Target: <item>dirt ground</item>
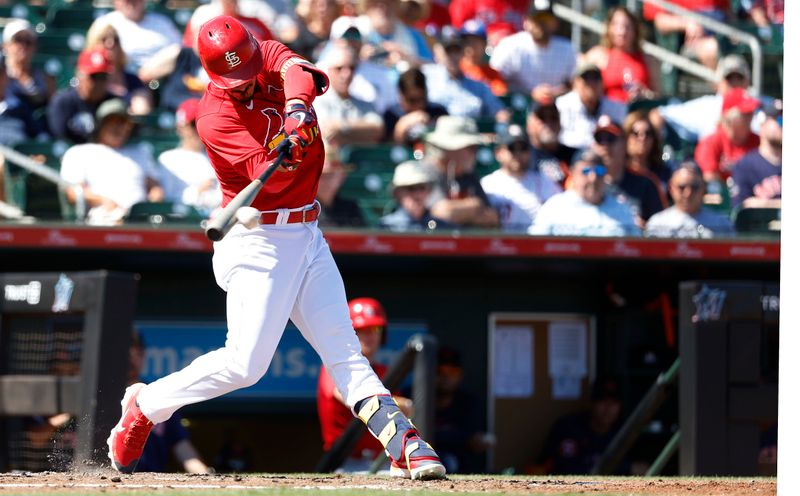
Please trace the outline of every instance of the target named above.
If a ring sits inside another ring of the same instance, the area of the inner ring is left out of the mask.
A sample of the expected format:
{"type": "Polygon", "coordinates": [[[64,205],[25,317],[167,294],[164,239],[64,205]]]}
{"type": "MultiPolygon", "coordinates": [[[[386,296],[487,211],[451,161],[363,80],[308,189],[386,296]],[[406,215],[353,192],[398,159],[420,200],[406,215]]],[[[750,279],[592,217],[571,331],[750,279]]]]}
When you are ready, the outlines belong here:
{"type": "Polygon", "coordinates": [[[647,479],[594,477],[536,478],[505,476],[456,476],[447,480],[423,482],[393,479],[377,476],[301,475],[198,475],[145,473],[130,475],[121,475],[108,469],[89,472],[70,472],[14,473],[0,474],[0,494],[27,493],[93,494],[106,492],[157,489],[258,489],[277,488],[327,489],[424,490],[432,492],[494,492],[512,494],[565,494],[678,495],[685,494],[711,496],[776,495],[776,480],[763,478],[747,479],[671,478],[667,477],[647,479]]]}

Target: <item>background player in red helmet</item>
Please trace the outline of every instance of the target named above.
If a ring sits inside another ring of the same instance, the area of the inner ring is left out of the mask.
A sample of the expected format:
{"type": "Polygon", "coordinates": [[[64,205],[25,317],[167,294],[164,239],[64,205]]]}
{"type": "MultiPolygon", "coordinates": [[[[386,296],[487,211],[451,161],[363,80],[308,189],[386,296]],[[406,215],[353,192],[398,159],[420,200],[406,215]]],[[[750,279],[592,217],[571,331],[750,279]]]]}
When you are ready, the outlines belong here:
{"type": "MultiPolygon", "coordinates": [[[[378,350],[386,342],[387,332],[387,319],[384,309],[378,301],[372,298],[357,298],[350,301],[348,305],[351,319],[361,346],[361,352],[367,358],[378,377],[382,379],[387,371],[387,366],[373,361],[378,350]]],[[[328,451],[350,423],[352,414],[327,370],[323,367],[320,372],[317,391],[317,404],[323,442],[323,450],[328,451]]],[[[344,472],[356,472],[367,471],[376,457],[383,448],[378,440],[366,433],[354,448],[349,457],[339,469],[344,472]]],[[[395,400],[404,414],[411,415],[412,403],[408,398],[394,396],[395,400]]]]}
{"type": "Polygon", "coordinates": [[[201,356],[183,369],[147,385],[137,383],[128,388],[122,401],[122,417],[109,436],[109,456],[115,469],[132,473],[153,424],[166,421],[182,406],[210,399],[256,383],[266,372],[289,317],[318,353],[348,406],[380,441],[391,458],[391,475],[415,479],[444,478],[445,469],[435,452],[418,434],[364,358],[349,316],[343,283],[328,246],[316,222],[320,207],[315,198],[324,159],[324,148],[312,104],[315,97],[327,91],[328,76],[277,41],[258,42],[235,18],[220,15],[204,24],[198,32],[198,53],[211,81],[198,107],[197,128],[222,188],[224,206],[277,158],[280,149],[288,152],[287,167],[276,170],[251,205],[261,212],[259,225],[249,228],[237,223],[223,240],[214,243],[213,267],[216,281],[227,294],[228,333],[224,347],[201,356]]]}

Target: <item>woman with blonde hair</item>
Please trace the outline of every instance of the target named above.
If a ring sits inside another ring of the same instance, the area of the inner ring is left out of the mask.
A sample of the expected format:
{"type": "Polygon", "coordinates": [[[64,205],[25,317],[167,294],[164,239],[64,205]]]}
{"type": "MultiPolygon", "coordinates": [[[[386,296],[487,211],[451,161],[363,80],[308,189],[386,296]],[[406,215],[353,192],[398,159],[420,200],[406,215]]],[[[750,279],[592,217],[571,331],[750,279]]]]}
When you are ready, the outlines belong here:
{"type": "Polygon", "coordinates": [[[142,115],[150,113],[153,108],[153,96],[151,91],[135,74],[126,71],[127,57],[121,46],[117,31],[112,25],[102,21],[95,21],[87,32],[85,49],[91,49],[100,46],[106,49],[107,54],[112,65],[112,71],[109,75],[108,90],[112,94],[125,100],[128,104],[130,113],[136,115],[142,115]]]}
{"type": "Polygon", "coordinates": [[[600,44],[590,49],[584,56],[585,60],[597,66],[601,71],[607,97],[612,100],[624,103],[639,99],[652,99],[658,94],[660,83],[659,78],[660,72],[659,65],[655,59],[644,54],[642,47],[642,28],[637,18],[622,5],[609,9],[605,27],[605,31],[600,44]]]}

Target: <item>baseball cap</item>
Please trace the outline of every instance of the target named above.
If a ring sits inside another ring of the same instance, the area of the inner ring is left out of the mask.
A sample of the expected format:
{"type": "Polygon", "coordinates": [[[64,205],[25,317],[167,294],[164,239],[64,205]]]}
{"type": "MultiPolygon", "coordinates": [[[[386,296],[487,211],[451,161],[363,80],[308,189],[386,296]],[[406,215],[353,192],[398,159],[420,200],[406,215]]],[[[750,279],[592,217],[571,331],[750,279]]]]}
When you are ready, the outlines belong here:
{"type": "Polygon", "coordinates": [[[100,47],[81,52],[78,58],[77,65],[77,69],[84,74],[90,75],[100,73],[109,73],[112,68],[107,52],[105,48],[100,47]]]}
{"type": "Polygon", "coordinates": [[[37,36],[29,21],[24,19],[13,19],[4,26],[2,38],[4,43],[7,43],[11,42],[14,36],[21,32],[26,32],[36,38],[37,36]]]}
{"type": "Polygon", "coordinates": [[[522,142],[527,144],[529,141],[528,136],[524,129],[519,124],[512,124],[496,134],[496,144],[504,146],[508,146],[514,143],[522,142]]]}
{"type": "Polygon", "coordinates": [[[465,21],[460,30],[459,33],[462,37],[469,36],[473,36],[481,38],[485,40],[487,37],[487,32],[485,26],[481,21],[474,19],[470,19],[465,21]]]}
{"type": "Polygon", "coordinates": [[[575,68],[573,72],[573,78],[582,77],[589,73],[596,73],[600,78],[602,75],[601,70],[593,63],[586,61],[581,61],[575,68]]]}
{"type": "Polygon", "coordinates": [[[396,166],[391,184],[393,188],[404,187],[432,183],[436,181],[437,177],[436,173],[430,165],[424,162],[410,160],[401,163],[396,166]]]}
{"type": "Polygon", "coordinates": [[[346,39],[349,40],[362,40],[361,32],[357,26],[355,17],[347,16],[341,16],[332,23],[329,36],[330,40],[346,39]]]}
{"type": "Polygon", "coordinates": [[[591,164],[602,163],[602,158],[594,151],[591,148],[577,149],[573,154],[570,161],[570,166],[573,166],[579,162],[591,164]]]}
{"type": "Polygon", "coordinates": [[[130,115],[128,112],[128,106],[125,101],[120,98],[112,98],[101,103],[96,112],[95,117],[99,128],[99,124],[109,117],[117,115],[123,116],[130,119],[130,115]]]}
{"type": "Polygon", "coordinates": [[[426,142],[444,150],[457,150],[472,146],[480,145],[485,143],[485,141],[478,131],[476,123],[473,119],[462,116],[452,116],[446,115],[438,118],[436,122],[434,130],[426,136],[426,142]]]}
{"type": "Polygon", "coordinates": [[[184,125],[194,123],[196,120],[200,100],[196,98],[189,98],[180,104],[176,111],[176,125],[184,125]]]}
{"type": "Polygon", "coordinates": [[[724,57],[718,62],[717,71],[717,76],[719,80],[725,79],[732,74],[739,74],[749,80],[751,76],[750,69],[746,61],[741,55],[732,54],[724,57]]]}
{"type": "Polygon", "coordinates": [[[553,15],[553,8],[551,0],[532,0],[529,7],[527,15],[530,17],[534,17],[538,15],[545,14],[553,15]]]}
{"type": "Polygon", "coordinates": [[[735,109],[744,114],[755,112],[761,105],[759,100],[750,96],[743,88],[735,88],[728,91],[723,97],[722,113],[726,113],[730,110],[735,109]]]}
{"type": "Polygon", "coordinates": [[[601,132],[607,132],[612,134],[618,137],[623,134],[621,126],[617,123],[613,121],[611,117],[607,115],[601,115],[598,119],[594,134],[595,140],[601,132]]]}
{"type": "Polygon", "coordinates": [[[462,48],[462,41],[461,36],[459,31],[455,29],[450,26],[444,26],[441,31],[439,39],[442,46],[446,48],[455,47],[462,48]]]}
{"type": "Polygon", "coordinates": [[[783,110],[783,104],[781,99],[775,99],[768,104],[763,106],[763,110],[765,114],[769,117],[776,118],[782,116],[783,110]]]}

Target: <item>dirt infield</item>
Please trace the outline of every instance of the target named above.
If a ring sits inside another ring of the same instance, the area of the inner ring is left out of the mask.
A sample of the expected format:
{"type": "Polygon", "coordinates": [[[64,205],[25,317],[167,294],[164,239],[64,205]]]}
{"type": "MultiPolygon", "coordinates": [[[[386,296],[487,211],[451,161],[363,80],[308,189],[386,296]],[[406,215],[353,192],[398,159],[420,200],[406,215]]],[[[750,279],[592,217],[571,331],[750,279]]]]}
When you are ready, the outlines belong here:
{"type": "Polygon", "coordinates": [[[378,476],[318,475],[197,475],[144,473],[131,475],[121,475],[109,470],[95,472],[39,473],[19,473],[0,474],[0,494],[92,494],[118,492],[137,493],[167,490],[209,491],[216,492],[225,489],[224,494],[234,494],[238,489],[249,494],[261,490],[268,494],[274,490],[312,490],[312,494],[320,490],[364,490],[365,494],[384,490],[395,491],[423,491],[427,494],[444,493],[551,494],[680,495],[686,494],[707,496],[776,495],[776,480],[769,478],[742,479],[682,478],[656,478],[568,477],[564,478],[497,476],[455,476],[443,481],[415,482],[378,476]]]}

